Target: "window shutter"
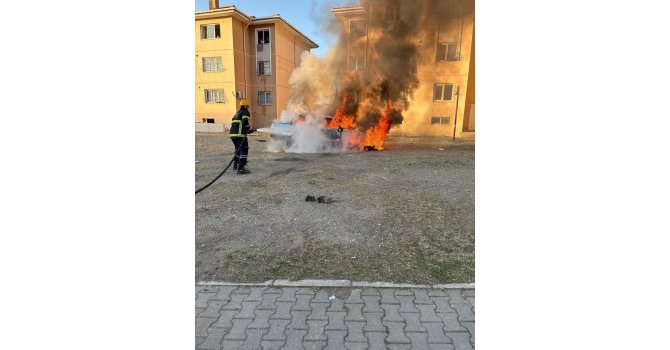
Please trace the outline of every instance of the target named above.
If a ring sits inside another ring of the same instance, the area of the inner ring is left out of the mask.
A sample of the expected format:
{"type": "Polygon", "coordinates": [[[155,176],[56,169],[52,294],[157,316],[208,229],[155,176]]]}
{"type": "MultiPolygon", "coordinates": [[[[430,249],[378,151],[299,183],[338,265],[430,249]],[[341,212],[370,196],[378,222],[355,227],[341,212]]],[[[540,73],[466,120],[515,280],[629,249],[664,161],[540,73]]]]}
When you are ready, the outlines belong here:
{"type": "Polygon", "coordinates": [[[438,44],[437,48],[436,57],[436,61],[446,60],[446,51],[447,49],[446,44],[438,44]]]}
{"type": "Polygon", "coordinates": [[[207,38],[215,38],[216,34],[215,33],[215,26],[213,25],[208,25],[207,28],[207,38]]]}
{"type": "Polygon", "coordinates": [[[453,85],[449,84],[450,85],[445,85],[444,90],[444,100],[452,100],[453,85]]]}
{"type": "Polygon", "coordinates": [[[434,100],[442,100],[443,85],[436,84],[434,87],[434,100]]]}
{"type": "Polygon", "coordinates": [[[451,61],[455,61],[458,60],[457,55],[457,48],[455,43],[449,43],[448,46],[447,60],[451,61]]]}

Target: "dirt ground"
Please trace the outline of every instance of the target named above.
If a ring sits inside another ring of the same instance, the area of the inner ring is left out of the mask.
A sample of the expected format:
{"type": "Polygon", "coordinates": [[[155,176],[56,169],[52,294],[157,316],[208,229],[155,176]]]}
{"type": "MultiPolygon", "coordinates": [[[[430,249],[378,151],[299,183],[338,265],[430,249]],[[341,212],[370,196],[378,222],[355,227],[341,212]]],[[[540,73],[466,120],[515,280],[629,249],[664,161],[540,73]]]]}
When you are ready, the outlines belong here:
{"type": "MultiPolygon", "coordinates": [[[[249,175],[235,175],[232,168],[215,183],[197,195],[195,201],[196,281],[210,281],[259,282],[271,279],[346,279],[360,281],[381,281],[415,283],[439,283],[474,282],[475,219],[475,152],[473,139],[453,142],[448,138],[429,138],[389,137],[383,151],[319,154],[272,153],[266,151],[267,139],[261,135],[250,137],[249,175]],[[307,195],[332,197],[335,201],[330,204],[304,201],[307,195]]],[[[232,142],[222,134],[196,133],[195,188],[200,188],[216,176],[229,162],[234,150],[232,142]]]]}

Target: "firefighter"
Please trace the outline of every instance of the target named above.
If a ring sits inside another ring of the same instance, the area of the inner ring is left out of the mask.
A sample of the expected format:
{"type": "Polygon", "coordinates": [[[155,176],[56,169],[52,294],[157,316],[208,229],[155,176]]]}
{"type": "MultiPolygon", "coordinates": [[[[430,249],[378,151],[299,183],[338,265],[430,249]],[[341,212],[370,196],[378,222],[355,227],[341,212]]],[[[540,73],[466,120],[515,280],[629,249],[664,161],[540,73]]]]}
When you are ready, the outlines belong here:
{"type": "Polygon", "coordinates": [[[248,142],[246,136],[256,130],[251,129],[249,121],[250,115],[248,108],[249,104],[246,99],[240,99],[240,110],[233,116],[229,135],[235,146],[234,170],[237,170],[237,174],[247,174],[251,172],[244,167],[247,163],[248,149],[248,142]]]}

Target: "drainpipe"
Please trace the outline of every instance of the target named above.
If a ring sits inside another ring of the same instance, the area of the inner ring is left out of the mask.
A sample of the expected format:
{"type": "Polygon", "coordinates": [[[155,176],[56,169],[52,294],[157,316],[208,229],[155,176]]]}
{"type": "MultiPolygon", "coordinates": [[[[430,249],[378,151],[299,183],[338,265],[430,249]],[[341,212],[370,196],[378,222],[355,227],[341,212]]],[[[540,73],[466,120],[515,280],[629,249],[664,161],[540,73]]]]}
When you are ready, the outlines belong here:
{"type": "Polygon", "coordinates": [[[246,25],[243,31],[243,55],[244,77],[244,84],[245,98],[249,99],[248,98],[247,83],[247,62],[246,45],[247,29],[250,24],[251,24],[251,19],[246,25]]]}
{"type": "Polygon", "coordinates": [[[455,114],[454,123],[453,140],[455,141],[456,128],[458,115],[458,107],[460,92],[460,86],[461,85],[457,86],[456,97],[457,97],[456,102],[456,109],[455,114]]]}

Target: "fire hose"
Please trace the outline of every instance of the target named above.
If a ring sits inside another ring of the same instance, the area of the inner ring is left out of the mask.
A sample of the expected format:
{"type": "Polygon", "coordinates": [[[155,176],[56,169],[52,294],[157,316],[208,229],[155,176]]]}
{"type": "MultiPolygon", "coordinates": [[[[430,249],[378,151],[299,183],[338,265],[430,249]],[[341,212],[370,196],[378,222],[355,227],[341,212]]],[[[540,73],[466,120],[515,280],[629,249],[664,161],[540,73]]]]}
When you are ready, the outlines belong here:
{"type": "MultiPolygon", "coordinates": [[[[205,189],[211,185],[219,179],[228,169],[235,159],[239,154],[242,148],[242,146],[240,146],[235,152],[233,157],[230,161],[228,165],[224,168],[222,172],[220,173],[212,180],[204,186],[194,192],[197,194],[205,189]]],[[[255,129],[251,129],[248,133],[251,133],[255,131],[255,129]]],[[[247,138],[247,134],[245,134],[244,137],[245,141],[247,138]]]]}

